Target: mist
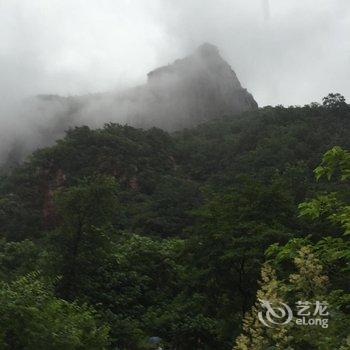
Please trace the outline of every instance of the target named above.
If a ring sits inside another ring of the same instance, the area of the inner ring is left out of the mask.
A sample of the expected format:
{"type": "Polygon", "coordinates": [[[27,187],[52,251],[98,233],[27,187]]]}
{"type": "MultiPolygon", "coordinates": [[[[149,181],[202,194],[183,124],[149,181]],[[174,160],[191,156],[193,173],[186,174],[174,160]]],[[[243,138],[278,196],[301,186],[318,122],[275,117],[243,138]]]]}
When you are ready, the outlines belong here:
{"type": "Polygon", "coordinates": [[[248,3],[242,0],[201,0],[183,1],[157,0],[133,2],[125,0],[82,1],[54,0],[48,2],[44,0],[1,0],[0,5],[0,159],[4,160],[12,149],[31,151],[37,147],[53,143],[55,138],[60,137],[67,126],[84,124],[100,126],[109,121],[126,123],[132,110],[144,107],[143,102],[137,106],[131,101],[122,104],[114,99],[116,95],[146,83],[148,72],[192,53],[195,48],[204,42],[210,42],[218,46],[222,55],[236,72],[243,86],[247,87],[260,105],[300,105],[319,100],[331,91],[340,92],[350,101],[349,75],[350,71],[350,3],[345,0],[306,0],[302,2],[291,0],[253,0],[248,3]],[[47,103],[38,103],[34,97],[39,94],[64,96],[63,100],[56,98],[47,103]],[[73,118],[62,124],[62,118],[68,115],[73,118]],[[76,104],[80,105],[78,114],[74,110],[76,104]],[[56,128],[57,134],[51,134],[52,127],[56,128]],[[99,94],[107,92],[101,100],[99,94]]]}

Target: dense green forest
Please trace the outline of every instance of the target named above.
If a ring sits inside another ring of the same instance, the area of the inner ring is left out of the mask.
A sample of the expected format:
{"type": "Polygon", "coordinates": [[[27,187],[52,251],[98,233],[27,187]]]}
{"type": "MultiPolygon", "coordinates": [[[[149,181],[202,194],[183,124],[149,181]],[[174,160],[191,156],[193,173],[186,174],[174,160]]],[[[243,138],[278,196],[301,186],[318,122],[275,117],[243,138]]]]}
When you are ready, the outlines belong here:
{"type": "Polygon", "coordinates": [[[350,349],[350,185],[350,107],[339,94],[331,94],[320,104],[312,103],[303,107],[265,107],[255,111],[220,118],[195,127],[170,134],[156,128],[145,130],[110,123],[95,131],[86,126],[69,130],[54,146],[38,150],[22,164],[3,170],[0,181],[0,349],[106,349],[137,350],[158,348],[152,341],[160,338],[162,349],[184,350],[333,349],[350,349]],[[256,321],[257,299],[263,296],[293,303],[301,299],[330,301],[330,328],[298,327],[265,329],[256,321]]]}

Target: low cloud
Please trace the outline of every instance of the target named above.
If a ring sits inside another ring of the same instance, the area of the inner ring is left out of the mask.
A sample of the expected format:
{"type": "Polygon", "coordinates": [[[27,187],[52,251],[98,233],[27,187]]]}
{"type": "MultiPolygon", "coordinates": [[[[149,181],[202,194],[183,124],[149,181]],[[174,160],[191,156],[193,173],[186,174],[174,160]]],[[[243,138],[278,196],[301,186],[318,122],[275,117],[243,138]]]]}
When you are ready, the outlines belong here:
{"type": "MultiPolygon", "coordinates": [[[[83,95],[108,91],[115,92],[145,83],[147,74],[150,70],[187,55],[203,42],[211,42],[218,46],[222,54],[236,72],[243,86],[248,88],[260,105],[293,104],[304,104],[314,100],[318,101],[330,91],[340,92],[350,101],[350,87],[348,80],[350,73],[350,3],[346,0],[307,0],[300,2],[292,0],[253,0],[248,2],[241,0],[177,0],[157,0],[133,2],[126,0],[50,0],[2,0],[0,4],[0,157],[4,158],[20,139],[24,147],[34,148],[43,144],[55,135],[49,135],[50,126],[57,124],[56,116],[62,114],[62,106],[57,101],[47,110],[32,104],[32,97],[38,94],[83,95]]],[[[88,120],[91,125],[96,125],[93,108],[85,110],[86,115],[78,118],[88,120]]],[[[131,105],[113,112],[115,121],[124,121],[124,108],[131,109],[131,105]]],[[[101,119],[109,118],[108,114],[101,119]]]]}

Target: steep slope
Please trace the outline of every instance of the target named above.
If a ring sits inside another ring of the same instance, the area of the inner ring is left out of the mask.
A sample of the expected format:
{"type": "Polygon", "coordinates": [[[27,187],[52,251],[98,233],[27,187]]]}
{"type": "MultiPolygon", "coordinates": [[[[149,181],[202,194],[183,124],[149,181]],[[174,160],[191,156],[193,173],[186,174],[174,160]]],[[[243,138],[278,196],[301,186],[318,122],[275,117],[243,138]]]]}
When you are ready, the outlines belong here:
{"type": "Polygon", "coordinates": [[[302,202],[312,189],[314,168],[325,151],[336,144],[349,149],[350,131],[349,109],[345,111],[332,110],[319,106],[307,106],[295,108],[270,107],[208,122],[197,127],[171,134],[156,128],[145,130],[108,123],[103,129],[93,130],[85,126],[72,130],[54,146],[37,151],[27,163],[16,169],[0,181],[0,197],[4,196],[0,206],[0,231],[9,238],[27,237],[40,232],[40,227],[49,221],[52,213],[52,195],[57,188],[71,186],[77,179],[99,174],[114,176],[120,184],[124,216],[118,223],[119,227],[159,235],[182,235],[191,223],[191,212],[200,202],[199,188],[208,185],[221,189],[230,186],[240,187],[242,178],[250,178],[263,183],[269,183],[279,177],[283,178],[283,185],[296,203],[302,202]]]}
{"type": "Polygon", "coordinates": [[[180,60],[176,60],[173,64],[155,69],[148,74],[148,81],[146,85],[133,92],[136,100],[145,106],[144,113],[137,116],[131,116],[131,120],[137,122],[142,126],[154,125],[169,130],[175,130],[196,125],[202,122],[226,115],[230,115],[244,111],[255,110],[258,106],[252,95],[243,88],[236,75],[227,62],[221,57],[217,48],[210,44],[203,44],[192,55],[180,60]]]}

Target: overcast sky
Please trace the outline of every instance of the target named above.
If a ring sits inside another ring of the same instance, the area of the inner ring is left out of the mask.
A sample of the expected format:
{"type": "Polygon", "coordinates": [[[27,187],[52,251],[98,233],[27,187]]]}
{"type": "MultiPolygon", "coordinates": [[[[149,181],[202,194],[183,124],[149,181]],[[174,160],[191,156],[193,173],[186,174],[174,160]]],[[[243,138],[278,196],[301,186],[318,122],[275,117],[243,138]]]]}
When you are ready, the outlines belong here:
{"type": "Polygon", "coordinates": [[[145,82],[147,72],[158,66],[169,63],[190,53],[201,43],[210,42],[218,46],[224,58],[229,62],[243,84],[254,96],[260,105],[301,104],[318,101],[330,91],[343,93],[350,102],[350,0],[155,0],[0,0],[0,103],[8,103],[14,98],[40,93],[79,94],[109,90],[145,82]]]}

